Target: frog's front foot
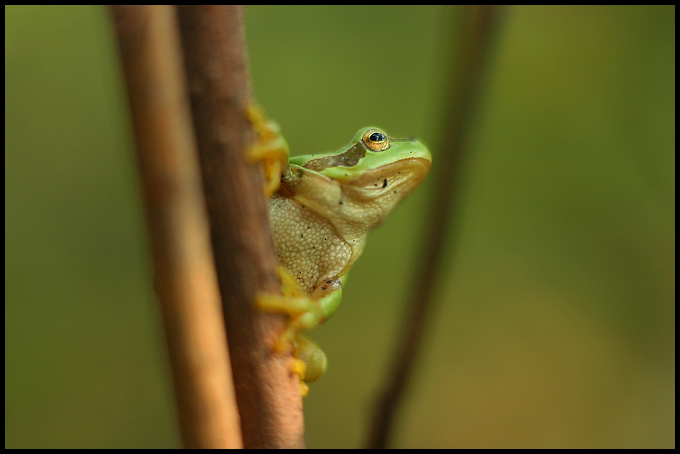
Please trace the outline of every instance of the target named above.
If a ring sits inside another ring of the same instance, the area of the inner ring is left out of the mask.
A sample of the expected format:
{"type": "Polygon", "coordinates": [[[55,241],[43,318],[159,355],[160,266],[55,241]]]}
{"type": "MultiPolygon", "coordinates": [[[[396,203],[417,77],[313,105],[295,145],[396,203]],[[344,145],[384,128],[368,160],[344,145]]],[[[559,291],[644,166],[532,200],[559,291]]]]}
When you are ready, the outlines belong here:
{"type": "Polygon", "coordinates": [[[280,183],[281,173],[288,160],[288,145],[281,135],[279,125],[273,121],[268,119],[261,108],[256,104],[251,104],[247,109],[246,114],[254,129],[257,134],[256,141],[247,153],[247,158],[252,161],[258,161],[262,162],[266,181],[264,192],[268,198],[278,190],[280,183]]]}

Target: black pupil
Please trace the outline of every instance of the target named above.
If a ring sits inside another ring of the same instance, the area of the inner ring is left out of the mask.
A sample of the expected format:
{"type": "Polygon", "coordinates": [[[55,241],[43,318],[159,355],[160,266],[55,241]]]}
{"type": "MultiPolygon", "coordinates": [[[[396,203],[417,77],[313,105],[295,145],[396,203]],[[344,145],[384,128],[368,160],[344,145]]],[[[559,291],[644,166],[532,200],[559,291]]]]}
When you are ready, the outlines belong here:
{"type": "Polygon", "coordinates": [[[377,142],[381,142],[385,140],[385,138],[383,134],[378,132],[375,132],[371,134],[369,138],[372,141],[377,142]]]}

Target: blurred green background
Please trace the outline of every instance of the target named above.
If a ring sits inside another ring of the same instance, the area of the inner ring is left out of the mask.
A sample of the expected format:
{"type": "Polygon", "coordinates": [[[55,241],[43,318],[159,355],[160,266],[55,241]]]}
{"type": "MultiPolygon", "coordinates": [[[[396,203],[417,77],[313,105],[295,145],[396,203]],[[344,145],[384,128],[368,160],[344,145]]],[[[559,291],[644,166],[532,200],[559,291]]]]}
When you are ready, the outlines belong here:
{"type": "MultiPolygon", "coordinates": [[[[396,433],[395,447],[675,447],[675,7],[520,7],[508,9],[471,138],[460,203],[461,224],[455,242],[443,243],[448,259],[435,293],[438,303],[396,433]]],[[[5,447],[179,447],[161,325],[150,278],[152,274],[124,91],[108,11],[102,7],[24,7],[5,7],[5,299],[5,447]]],[[[338,149],[364,125],[383,126],[393,136],[418,136],[431,145],[439,143],[438,116],[446,76],[449,23],[442,7],[257,7],[247,9],[247,35],[256,97],[280,124],[294,155],[338,149]]],[[[329,371],[304,400],[308,447],[362,447],[375,395],[380,388],[400,323],[417,251],[430,228],[425,210],[432,191],[431,177],[371,237],[363,256],[354,267],[341,307],[333,320],[312,333],[330,357],[329,371]]]]}

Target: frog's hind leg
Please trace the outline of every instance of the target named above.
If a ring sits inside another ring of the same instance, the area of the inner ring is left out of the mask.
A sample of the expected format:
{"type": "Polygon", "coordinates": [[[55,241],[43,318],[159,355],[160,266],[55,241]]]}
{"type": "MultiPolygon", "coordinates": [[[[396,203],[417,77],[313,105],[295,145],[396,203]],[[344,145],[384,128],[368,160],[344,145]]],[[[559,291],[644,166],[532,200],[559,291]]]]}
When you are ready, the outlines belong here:
{"type": "Polygon", "coordinates": [[[294,334],[293,343],[294,353],[297,358],[304,363],[305,367],[304,374],[300,376],[306,382],[311,382],[315,381],[325,373],[327,366],[327,357],[319,345],[307,336],[299,332],[294,334]]]}
{"type": "Polygon", "coordinates": [[[298,375],[301,381],[301,391],[304,396],[308,393],[308,387],[305,382],[315,381],[325,372],[327,361],[326,355],[317,344],[308,337],[300,333],[300,330],[307,329],[317,325],[327,319],[336,309],[341,296],[340,284],[328,287],[326,291],[337,290],[323,296],[317,292],[313,294],[316,298],[308,296],[298,288],[297,281],[283,268],[279,266],[278,270],[280,278],[283,295],[259,294],[256,299],[256,305],[261,311],[286,313],[289,317],[289,322],[284,332],[274,346],[274,350],[278,352],[291,351],[295,357],[290,366],[291,373],[298,375]]]}

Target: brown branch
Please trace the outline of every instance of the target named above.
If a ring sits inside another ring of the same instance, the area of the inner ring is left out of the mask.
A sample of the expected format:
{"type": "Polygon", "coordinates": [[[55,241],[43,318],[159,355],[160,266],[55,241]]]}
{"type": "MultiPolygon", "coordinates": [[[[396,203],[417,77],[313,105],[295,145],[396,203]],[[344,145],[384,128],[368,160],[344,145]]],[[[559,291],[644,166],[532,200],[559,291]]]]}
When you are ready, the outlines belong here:
{"type": "Polygon", "coordinates": [[[458,35],[451,44],[461,47],[452,52],[456,57],[451,59],[453,66],[450,73],[457,76],[452,81],[444,98],[444,109],[442,131],[441,159],[433,164],[433,169],[436,173],[435,192],[436,197],[430,210],[431,229],[420,259],[417,278],[404,321],[404,325],[383,393],[378,400],[373,418],[368,444],[369,448],[385,448],[394,429],[394,420],[412,374],[420,348],[428,314],[432,308],[432,295],[446,242],[452,235],[454,199],[459,195],[459,185],[465,146],[470,131],[474,109],[478,103],[484,72],[488,63],[492,39],[497,29],[499,8],[492,6],[464,6],[458,22],[458,35]]]}
{"type": "Polygon", "coordinates": [[[200,179],[180,56],[174,9],[168,6],[116,6],[111,8],[115,21],[134,129],[155,270],[155,286],[160,300],[184,446],[191,448],[240,448],[242,444],[219,298],[208,237],[208,224],[201,192],[200,179]]]}
{"type": "Polygon", "coordinates": [[[246,163],[244,157],[254,138],[252,128],[246,117],[246,110],[251,101],[243,24],[244,8],[235,6],[181,6],[178,13],[194,125],[197,141],[219,286],[222,297],[245,448],[291,448],[304,446],[302,407],[298,378],[289,372],[289,356],[272,353],[272,347],[284,329],[285,317],[278,314],[264,314],[256,310],[253,303],[257,291],[280,292],[275,272],[276,258],[269,228],[268,209],[263,194],[263,176],[259,165],[246,163]]]}

